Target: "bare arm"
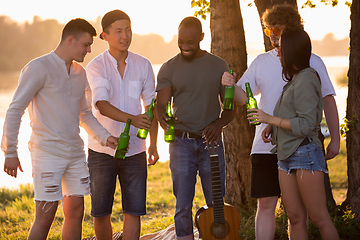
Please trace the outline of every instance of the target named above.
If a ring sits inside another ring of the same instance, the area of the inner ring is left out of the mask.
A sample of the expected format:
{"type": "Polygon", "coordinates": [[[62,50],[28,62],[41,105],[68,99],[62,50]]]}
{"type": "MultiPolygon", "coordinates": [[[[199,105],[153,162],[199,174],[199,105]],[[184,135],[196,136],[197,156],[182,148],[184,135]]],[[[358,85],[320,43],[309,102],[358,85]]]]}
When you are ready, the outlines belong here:
{"type": "MultiPolygon", "coordinates": [[[[210,124],[204,129],[202,134],[205,135],[205,139],[210,145],[214,140],[216,143],[220,139],[223,128],[229,123],[233,120],[236,115],[236,106],[235,106],[233,111],[222,111],[221,116],[210,124]]],[[[222,92],[220,95],[221,101],[223,102],[224,93],[222,92]]]]}
{"type": "Polygon", "coordinates": [[[331,140],[329,144],[326,149],[326,153],[325,158],[327,160],[331,159],[338,155],[340,150],[340,139],[339,124],[339,120],[338,113],[335,100],[333,96],[329,95],[323,98],[323,105],[325,117],[329,130],[331,138],[331,140]]]}
{"type": "Polygon", "coordinates": [[[166,87],[161,89],[160,89],[157,94],[157,101],[156,112],[157,120],[159,121],[160,125],[165,131],[168,130],[168,124],[166,123],[167,119],[166,112],[167,102],[171,100],[171,91],[172,91],[171,87],[166,87]]]}
{"type": "MultiPolygon", "coordinates": [[[[157,149],[157,145],[158,127],[158,123],[156,115],[156,107],[155,105],[154,113],[154,117],[149,131],[150,137],[150,145],[148,149],[149,158],[148,159],[148,165],[154,165],[158,161],[159,157],[157,149]]],[[[148,105],[145,109],[147,112],[147,110],[149,107],[148,105]]]]}
{"type": "Polygon", "coordinates": [[[245,92],[241,87],[237,86],[235,80],[236,74],[232,75],[228,72],[224,72],[223,76],[222,77],[222,85],[227,86],[231,86],[235,85],[235,93],[234,100],[237,104],[241,105],[245,104],[247,97],[245,92]]]}
{"type": "Polygon", "coordinates": [[[291,130],[291,128],[290,119],[286,119],[278,117],[272,116],[264,112],[260,109],[249,109],[248,112],[252,112],[247,114],[248,120],[257,119],[259,123],[260,122],[263,123],[268,123],[266,124],[277,126],[282,128],[291,130]]]}
{"type": "Polygon", "coordinates": [[[235,96],[234,101],[238,104],[240,105],[244,105],[246,101],[247,97],[245,91],[240,87],[236,85],[235,86],[235,96]]]}
{"type": "Polygon", "coordinates": [[[272,139],[271,134],[272,136],[272,125],[267,125],[265,129],[262,131],[261,135],[264,143],[270,143],[272,139]]]}
{"type": "Polygon", "coordinates": [[[106,101],[99,101],[95,103],[97,104],[96,105],[102,115],[108,117],[113,120],[121,122],[125,122],[130,118],[131,120],[131,124],[136,127],[149,130],[151,125],[151,122],[149,116],[145,115],[146,114],[132,115],[124,112],[113,106],[113,105],[106,101]]]}

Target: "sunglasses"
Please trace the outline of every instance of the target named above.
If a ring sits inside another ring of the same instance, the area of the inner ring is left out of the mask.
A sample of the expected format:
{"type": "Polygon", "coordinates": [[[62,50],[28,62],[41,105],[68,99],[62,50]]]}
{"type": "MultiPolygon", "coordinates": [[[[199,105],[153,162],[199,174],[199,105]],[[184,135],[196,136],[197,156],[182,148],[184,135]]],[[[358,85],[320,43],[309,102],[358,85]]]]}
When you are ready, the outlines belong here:
{"type": "Polygon", "coordinates": [[[276,28],[276,27],[272,29],[266,28],[265,27],[264,32],[267,37],[270,37],[272,32],[275,34],[273,35],[280,36],[282,31],[284,28],[276,28]]]}

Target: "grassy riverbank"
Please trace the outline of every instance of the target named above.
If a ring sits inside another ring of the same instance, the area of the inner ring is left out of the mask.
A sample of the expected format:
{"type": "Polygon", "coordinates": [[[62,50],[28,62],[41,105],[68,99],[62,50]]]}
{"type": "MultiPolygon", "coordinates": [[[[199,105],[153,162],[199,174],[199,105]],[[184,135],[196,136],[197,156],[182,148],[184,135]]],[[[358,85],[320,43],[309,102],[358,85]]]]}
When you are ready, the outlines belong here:
{"type": "MultiPolygon", "coordinates": [[[[165,228],[173,223],[175,199],[172,193],[172,186],[170,172],[168,166],[168,162],[164,163],[159,163],[149,168],[147,208],[148,214],[142,218],[142,230],[141,235],[155,232],[165,228]]],[[[17,190],[0,189],[0,239],[26,239],[29,230],[33,219],[34,210],[33,193],[32,185],[26,185],[17,190]]],[[[336,158],[328,162],[330,171],[330,177],[334,195],[338,205],[346,198],[347,184],[346,161],[345,141],[342,141],[341,152],[336,158]]],[[[357,235],[360,231],[359,224],[353,221],[351,211],[342,216],[333,215],[332,217],[342,239],[360,239],[357,235]]],[[[239,232],[242,240],[255,239],[254,230],[255,209],[248,211],[239,209],[242,218],[239,232]]],[[[112,217],[113,229],[117,232],[122,230],[122,225],[123,217],[122,213],[120,192],[116,192],[115,201],[112,217]]],[[[90,196],[85,197],[85,214],[83,228],[83,237],[89,237],[94,236],[92,218],[90,215],[90,196]]],[[[287,219],[283,209],[277,208],[277,220],[276,239],[287,239],[287,219]]],[[[61,209],[59,209],[49,235],[49,239],[60,239],[62,223],[64,218],[61,209]]],[[[204,205],[204,201],[200,184],[198,182],[194,205],[193,212],[204,205]]],[[[309,234],[309,239],[320,239],[320,236],[316,228],[310,223],[309,234]]]]}

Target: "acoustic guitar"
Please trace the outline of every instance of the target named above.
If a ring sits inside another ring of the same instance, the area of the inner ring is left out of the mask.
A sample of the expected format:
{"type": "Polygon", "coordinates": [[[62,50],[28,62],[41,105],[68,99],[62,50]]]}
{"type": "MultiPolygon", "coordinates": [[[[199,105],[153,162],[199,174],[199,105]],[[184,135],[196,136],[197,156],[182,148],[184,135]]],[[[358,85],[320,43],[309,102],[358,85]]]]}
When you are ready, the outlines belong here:
{"type": "Polygon", "coordinates": [[[241,240],[238,232],[240,224],[241,219],[238,210],[229,204],[225,204],[222,196],[221,181],[220,176],[218,156],[218,145],[213,142],[210,146],[207,142],[206,147],[210,154],[211,168],[212,191],[213,199],[213,206],[204,206],[198,210],[195,216],[195,224],[199,231],[200,238],[204,240],[241,240]]]}

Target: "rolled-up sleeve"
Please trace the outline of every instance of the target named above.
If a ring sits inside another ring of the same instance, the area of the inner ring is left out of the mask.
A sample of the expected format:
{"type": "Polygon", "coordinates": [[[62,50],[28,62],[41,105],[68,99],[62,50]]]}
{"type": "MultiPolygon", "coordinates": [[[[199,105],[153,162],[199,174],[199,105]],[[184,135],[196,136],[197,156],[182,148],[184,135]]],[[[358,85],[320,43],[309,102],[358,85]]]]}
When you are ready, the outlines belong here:
{"type": "Polygon", "coordinates": [[[299,137],[303,137],[307,136],[317,128],[319,116],[318,117],[319,108],[323,108],[319,104],[319,100],[321,97],[321,91],[317,90],[320,89],[320,85],[319,81],[314,74],[307,73],[304,77],[300,84],[294,89],[294,104],[297,117],[290,119],[291,128],[294,135],[299,137]]]}
{"type": "Polygon", "coordinates": [[[144,74],[145,81],[143,82],[142,91],[142,98],[144,106],[148,106],[150,105],[152,100],[155,96],[155,79],[153,70],[151,65],[150,62],[147,61],[145,65],[145,69],[144,74]]]}
{"type": "Polygon", "coordinates": [[[90,63],[87,67],[86,70],[87,77],[89,82],[92,93],[92,102],[93,106],[97,109],[96,104],[99,101],[106,101],[110,102],[110,100],[113,94],[113,91],[112,86],[109,80],[103,77],[105,73],[102,73],[102,69],[101,66],[93,64],[90,63]]]}
{"type": "Polygon", "coordinates": [[[111,137],[111,135],[98,121],[93,115],[91,109],[91,105],[90,107],[89,102],[87,99],[91,98],[91,91],[89,86],[87,86],[84,93],[84,96],[80,103],[80,113],[79,117],[80,121],[80,126],[84,128],[90,137],[91,137],[98,141],[100,145],[105,146],[106,146],[107,140],[110,135],[111,137]]]}

